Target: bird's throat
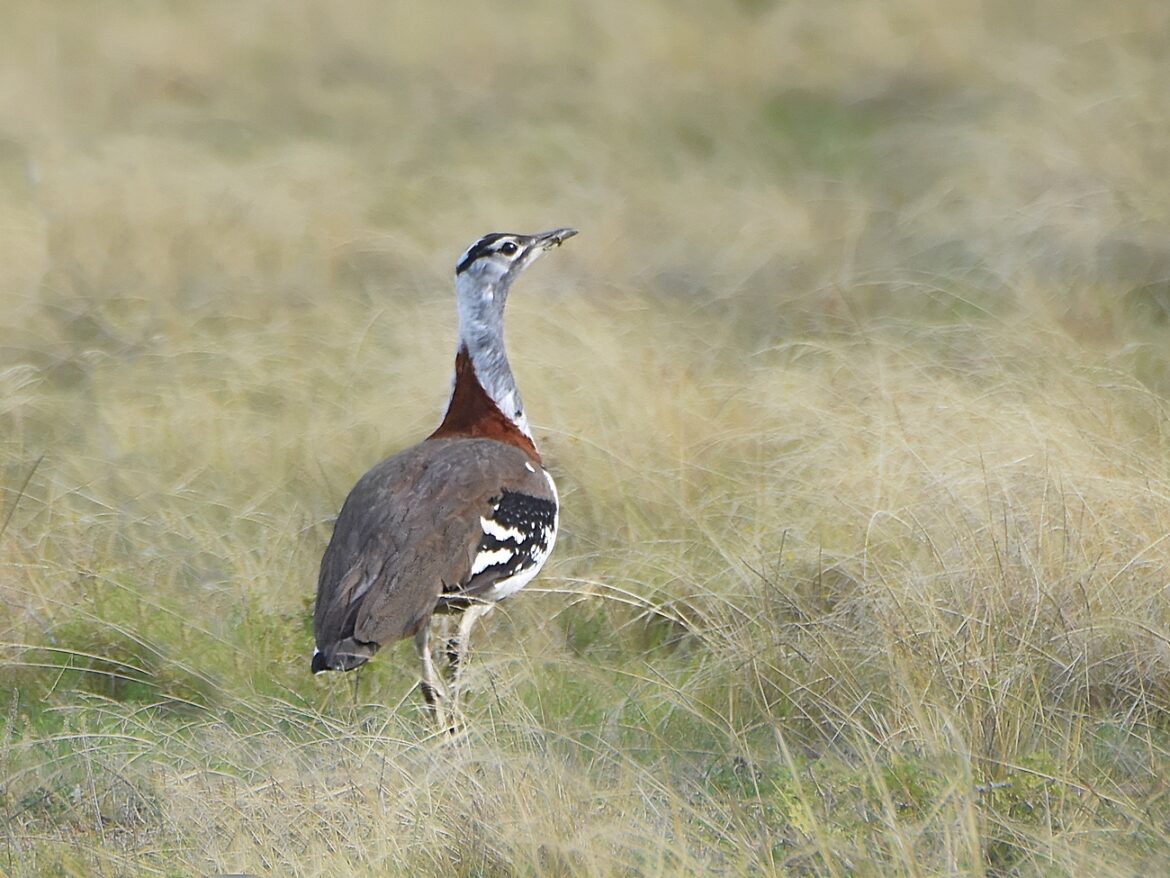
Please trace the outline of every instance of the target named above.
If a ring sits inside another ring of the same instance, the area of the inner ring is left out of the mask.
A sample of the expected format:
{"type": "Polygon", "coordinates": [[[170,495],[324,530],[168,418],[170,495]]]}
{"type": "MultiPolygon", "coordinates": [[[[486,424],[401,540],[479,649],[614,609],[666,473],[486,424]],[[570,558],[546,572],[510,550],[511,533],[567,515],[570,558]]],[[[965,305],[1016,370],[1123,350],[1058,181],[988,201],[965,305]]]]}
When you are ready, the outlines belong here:
{"type": "Polygon", "coordinates": [[[455,373],[452,394],[446,413],[440,426],[427,439],[463,437],[468,438],[486,438],[511,444],[522,449],[538,464],[541,460],[533,440],[527,430],[527,424],[521,413],[511,416],[503,410],[511,403],[513,409],[519,400],[513,384],[507,392],[513,396],[510,400],[496,400],[484,387],[472,356],[465,346],[461,346],[455,361],[455,373]]]}

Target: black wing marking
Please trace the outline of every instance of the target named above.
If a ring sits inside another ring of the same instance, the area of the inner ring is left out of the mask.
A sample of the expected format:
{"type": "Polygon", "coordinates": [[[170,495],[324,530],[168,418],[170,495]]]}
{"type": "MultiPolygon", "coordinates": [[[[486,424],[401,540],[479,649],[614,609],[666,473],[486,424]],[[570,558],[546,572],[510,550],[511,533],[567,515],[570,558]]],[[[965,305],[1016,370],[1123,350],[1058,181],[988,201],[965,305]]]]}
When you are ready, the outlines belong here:
{"type": "Polygon", "coordinates": [[[551,541],[555,537],[557,506],[553,500],[506,490],[491,500],[489,515],[484,516],[483,529],[469,580],[445,587],[443,603],[450,604],[462,597],[473,597],[489,589],[497,582],[508,579],[541,562],[547,557],[551,541]]]}

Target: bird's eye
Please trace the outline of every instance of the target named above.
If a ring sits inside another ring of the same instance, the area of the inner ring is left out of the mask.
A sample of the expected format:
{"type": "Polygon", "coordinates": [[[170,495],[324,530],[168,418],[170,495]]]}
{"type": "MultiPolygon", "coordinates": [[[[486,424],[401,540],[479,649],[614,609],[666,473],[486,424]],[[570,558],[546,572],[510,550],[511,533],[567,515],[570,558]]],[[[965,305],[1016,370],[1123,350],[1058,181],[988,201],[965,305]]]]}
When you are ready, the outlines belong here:
{"type": "Polygon", "coordinates": [[[515,243],[511,242],[505,242],[499,247],[499,252],[509,256],[514,255],[519,249],[515,243]]]}

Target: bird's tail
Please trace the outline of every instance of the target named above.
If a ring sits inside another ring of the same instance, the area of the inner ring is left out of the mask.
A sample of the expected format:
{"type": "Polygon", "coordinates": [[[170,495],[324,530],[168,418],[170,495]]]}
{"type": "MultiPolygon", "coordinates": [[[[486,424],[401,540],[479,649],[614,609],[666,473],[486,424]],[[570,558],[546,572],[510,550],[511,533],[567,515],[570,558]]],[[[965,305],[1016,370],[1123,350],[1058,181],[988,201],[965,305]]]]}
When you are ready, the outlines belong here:
{"type": "Polygon", "coordinates": [[[314,649],[311,667],[312,673],[317,674],[327,671],[350,671],[366,663],[378,649],[378,644],[359,641],[351,637],[343,640],[314,649]]]}

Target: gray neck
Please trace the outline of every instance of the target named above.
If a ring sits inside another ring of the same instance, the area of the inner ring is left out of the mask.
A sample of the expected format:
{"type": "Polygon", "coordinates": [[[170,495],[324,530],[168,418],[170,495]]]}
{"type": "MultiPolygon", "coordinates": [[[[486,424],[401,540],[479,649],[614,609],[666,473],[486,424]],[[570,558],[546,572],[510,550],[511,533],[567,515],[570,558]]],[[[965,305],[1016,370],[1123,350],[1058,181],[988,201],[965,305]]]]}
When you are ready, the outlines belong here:
{"type": "Polygon", "coordinates": [[[506,353],[503,332],[503,313],[508,290],[507,285],[487,284],[465,272],[456,278],[459,321],[459,347],[467,350],[480,384],[502,413],[531,439],[530,428],[506,353]]]}

